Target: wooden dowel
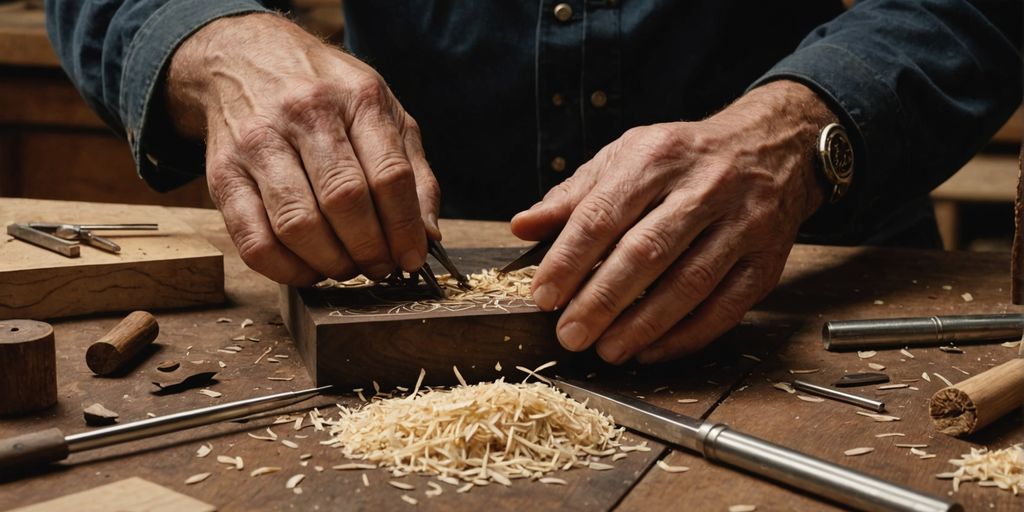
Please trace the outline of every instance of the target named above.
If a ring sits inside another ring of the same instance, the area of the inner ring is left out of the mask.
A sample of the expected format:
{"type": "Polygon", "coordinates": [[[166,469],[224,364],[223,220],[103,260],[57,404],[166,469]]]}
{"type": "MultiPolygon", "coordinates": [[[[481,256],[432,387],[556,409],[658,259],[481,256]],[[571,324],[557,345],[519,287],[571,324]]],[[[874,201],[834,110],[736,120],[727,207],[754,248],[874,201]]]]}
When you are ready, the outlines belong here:
{"type": "Polygon", "coordinates": [[[33,320],[20,319],[0,321],[0,415],[17,415],[38,411],[57,404],[56,360],[53,328],[49,324],[33,320]]]}
{"type": "Polygon", "coordinates": [[[156,319],[150,313],[143,311],[135,311],[129,315],[102,338],[91,345],[88,349],[86,355],[86,361],[89,368],[98,375],[105,376],[110,375],[120,370],[158,336],[159,329],[156,319]]]}
{"type": "Polygon", "coordinates": [[[938,430],[948,435],[961,436],[973,433],[1008,413],[1024,406],[1024,358],[1015,358],[999,366],[990,369],[955,385],[937,391],[932,397],[929,404],[929,412],[938,430]]]}

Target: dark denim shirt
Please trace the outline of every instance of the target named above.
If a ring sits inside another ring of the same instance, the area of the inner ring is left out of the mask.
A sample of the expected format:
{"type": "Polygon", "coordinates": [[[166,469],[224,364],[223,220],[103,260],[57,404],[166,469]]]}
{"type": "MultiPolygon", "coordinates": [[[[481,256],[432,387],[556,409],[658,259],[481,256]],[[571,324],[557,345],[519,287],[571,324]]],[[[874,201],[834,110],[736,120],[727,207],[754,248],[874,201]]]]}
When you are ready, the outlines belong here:
{"type": "MultiPolygon", "coordinates": [[[[426,152],[443,192],[442,216],[504,220],[528,206],[630,127],[661,122],[704,119],[757,84],[787,78],[807,84],[829,103],[854,138],[857,166],[852,188],[840,203],[825,207],[804,227],[825,242],[865,242],[883,225],[890,226],[969,159],[1009,116],[1021,100],[1021,1],[863,0],[845,13],[839,1],[809,0],[740,1],[598,0],[479,1],[345,0],[346,47],[381,72],[403,105],[421,125],[426,152]]],[[[214,18],[264,10],[260,2],[249,0],[47,0],[47,29],[66,70],[89,104],[114,128],[127,136],[141,176],[158,191],[174,188],[203,172],[203,147],[174,137],[163,114],[161,85],[170,56],[184,39],[214,18]]]]}

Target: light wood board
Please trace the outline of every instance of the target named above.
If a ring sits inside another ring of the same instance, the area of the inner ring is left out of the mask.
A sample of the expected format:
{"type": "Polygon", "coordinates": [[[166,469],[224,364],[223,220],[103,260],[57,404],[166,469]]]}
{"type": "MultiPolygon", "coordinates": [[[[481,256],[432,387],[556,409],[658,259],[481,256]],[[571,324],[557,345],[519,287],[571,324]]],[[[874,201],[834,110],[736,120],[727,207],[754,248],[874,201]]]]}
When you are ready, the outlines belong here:
{"type": "Polygon", "coordinates": [[[69,258],[5,235],[0,242],[0,318],[22,318],[43,319],[103,312],[196,306],[221,303],[224,299],[223,254],[164,207],[2,198],[0,202],[0,224],[4,228],[11,222],[159,223],[157,232],[122,232],[110,235],[123,248],[120,254],[108,253],[84,244],[79,258],[69,258]]]}
{"type": "Polygon", "coordinates": [[[76,512],[105,512],[109,511],[128,512],[211,512],[217,510],[214,506],[138,477],[132,477],[109,484],[40,503],[12,510],[11,512],[61,512],[74,510],[76,512]]]}

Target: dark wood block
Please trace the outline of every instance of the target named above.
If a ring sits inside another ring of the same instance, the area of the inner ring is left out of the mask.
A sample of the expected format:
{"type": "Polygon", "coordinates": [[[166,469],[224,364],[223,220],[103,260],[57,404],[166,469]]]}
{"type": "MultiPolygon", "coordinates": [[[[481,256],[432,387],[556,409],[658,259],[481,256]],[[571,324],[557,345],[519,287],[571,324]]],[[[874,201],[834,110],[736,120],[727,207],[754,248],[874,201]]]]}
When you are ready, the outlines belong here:
{"type": "MultiPolygon", "coordinates": [[[[316,385],[332,384],[370,389],[373,379],[386,389],[396,385],[413,386],[421,367],[427,371],[425,383],[439,385],[456,383],[452,367],[456,365],[467,381],[491,380],[503,375],[510,380],[521,379],[526,374],[514,368],[518,365],[531,368],[551,360],[568,361],[575,359],[558,344],[555,335],[557,313],[541,312],[530,299],[509,299],[498,302],[438,300],[429,299],[425,287],[420,290],[398,290],[381,286],[369,288],[298,288],[282,286],[280,304],[282,316],[316,385]]],[[[520,253],[519,248],[451,250],[451,257],[465,274],[502,266],[520,253]]],[[[440,273],[441,264],[431,263],[431,267],[440,273]]]]}

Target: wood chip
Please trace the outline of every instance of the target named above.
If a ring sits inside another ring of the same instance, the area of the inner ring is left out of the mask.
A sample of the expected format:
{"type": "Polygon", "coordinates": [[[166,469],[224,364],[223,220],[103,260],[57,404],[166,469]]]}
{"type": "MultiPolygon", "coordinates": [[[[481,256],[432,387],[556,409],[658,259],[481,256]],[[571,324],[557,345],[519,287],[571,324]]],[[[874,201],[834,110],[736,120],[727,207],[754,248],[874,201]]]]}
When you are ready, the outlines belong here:
{"type": "Polygon", "coordinates": [[[950,353],[963,354],[964,352],[962,349],[954,346],[940,346],[939,349],[944,352],[950,353]]]}
{"type": "Polygon", "coordinates": [[[1017,348],[1021,343],[1020,339],[1017,341],[1010,341],[1002,343],[1001,346],[1009,348],[1017,348]]]}
{"type": "Polygon", "coordinates": [[[772,388],[773,387],[791,394],[795,394],[796,391],[789,382],[776,382],[772,384],[772,388]]]}
{"type": "Polygon", "coordinates": [[[862,411],[855,411],[856,414],[864,416],[871,418],[875,421],[882,422],[889,422],[900,421],[901,418],[894,416],[873,413],[862,411]]]}
{"type": "Polygon", "coordinates": [[[876,434],[875,437],[877,438],[892,437],[896,436],[897,437],[905,437],[905,434],[897,432],[892,432],[890,433],[886,433],[876,434]]]}
{"type": "Polygon", "coordinates": [[[868,359],[873,357],[878,354],[877,353],[876,351],[871,350],[867,351],[858,351],[857,353],[859,358],[862,359],[868,359]]]}
{"type": "Polygon", "coordinates": [[[790,374],[811,374],[819,372],[821,368],[814,368],[812,369],[790,369],[788,370],[790,374]]]}
{"type": "Polygon", "coordinates": [[[566,481],[560,478],[552,477],[544,477],[537,480],[541,483],[551,485],[567,485],[566,481]]]}
{"type": "Polygon", "coordinates": [[[254,434],[250,432],[251,433],[247,433],[248,436],[255,439],[269,441],[276,441],[277,438],[276,435],[272,436],[264,436],[256,434],[254,434]]]}
{"type": "Polygon", "coordinates": [[[676,399],[677,403],[684,404],[690,404],[699,402],[700,401],[698,399],[686,398],[683,399],[676,399]]]}
{"type": "Polygon", "coordinates": [[[929,459],[934,458],[938,455],[934,454],[925,454],[927,455],[922,455],[917,458],[924,460],[925,459],[929,459]]]}
{"type": "Polygon", "coordinates": [[[680,473],[684,472],[689,471],[690,467],[680,466],[676,466],[670,465],[663,460],[659,460],[655,463],[660,469],[666,472],[673,473],[680,473]]]}
{"type": "Polygon", "coordinates": [[[472,483],[467,483],[461,487],[456,490],[457,493],[464,493],[469,491],[475,485],[472,483]]]}
{"type": "Polygon", "coordinates": [[[876,363],[870,362],[867,364],[870,369],[877,371],[881,371],[887,369],[884,365],[876,363]]]}
{"type": "Polygon", "coordinates": [[[495,367],[494,366],[495,371],[501,372],[502,371],[502,367],[500,362],[496,362],[495,367]]]}
{"type": "Polygon", "coordinates": [[[277,472],[281,471],[282,467],[270,466],[265,466],[253,470],[250,474],[251,477],[255,477],[263,475],[277,472]]]}
{"type": "Polygon", "coordinates": [[[245,335],[239,335],[233,338],[232,337],[232,341],[243,341],[246,339],[245,335]]]}
{"type": "Polygon", "coordinates": [[[911,448],[910,451],[911,453],[920,457],[921,456],[926,456],[929,454],[926,452],[918,448],[911,448]]]}
{"type": "Polygon", "coordinates": [[[614,469],[614,465],[597,462],[591,462],[588,467],[593,470],[602,471],[614,469]]]}
{"type": "Polygon", "coordinates": [[[824,402],[824,399],[820,397],[797,394],[795,398],[808,402],[817,403],[824,402]]]}
{"type": "Polygon", "coordinates": [[[291,381],[296,377],[292,376],[270,376],[266,379],[273,381],[291,381]]]}
{"type": "Polygon", "coordinates": [[[628,457],[628,453],[620,453],[622,452],[612,455],[611,460],[614,462],[622,459],[628,457]]]}
{"type": "Polygon", "coordinates": [[[900,350],[900,353],[906,357],[909,358],[913,359],[915,357],[914,356],[910,351],[905,348],[904,348],[900,350]]]}
{"type": "Polygon", "coordinates": [[[202,389],[197,392],[199,393],[212,398],[217,398],[222,396],[222,393],[208,389],[202,389]]]}
{"type": "Polygon", "coordinates": [[[363,484],[365,487],[369,487],[370,485],[368,477],[366,473],[363,473],[361,476],[363,483],[363,484]]]}
{"type": "Polygon", "coordinates": [[[196,454],[196,458],[203,458],[210,454],[213,448],[211,444],[203,444],[197,449],[196,454]]]}
{"type": "Polygon", "coordinates": [[[244,463],[242,457],[236,457],[221,455],[217,456],[217,462],[223,464],[232,465],[237,470],[242,470],[244,467],[244,463]]]}
{"type": "Polygon", "coordinates": [[[401,498],[403,501],[411,505],[416,505],[418,504],[418,500],[410,496],[406,495],[402,495],[401,498]]]}
{"type": "Polygon", "coordinates": [[[875,448],[869,447],[859,447],[844,451],[844,455],[849,456],[857,456],[862,455],[873,452],[875,448]]]}
{"type": "Polygon", "coordinates": [[[301,483],[306,476],[303,474],[296,474],[288,479],[285,485],[286,489],[293,489],[297,487],[301,483]]]}
{"type": "Polygon", "coordinates": [[[232,319],[225,317],[221,317],[216,320],[216,323],[231,323],[232,321],[232,319]]]}
{"type": "Polygon", "coordinates": [[[940,374],[933,372],[932,375],[933,375],[940,380],[948,387],[952,387],[954,385],[949,380],[940,374]]]}
{"type": "Polygon", "coordinates": [[[265,357],[273,350],[272,347],[267,347],[263,353],[255,360],[254,364],[259,364],[263,359],[265,357]]]}
{"type": "Polygon", "coordinates": [[[280,442],[287,447],[294,449],[298,449],[299,445],[294,442],[287,439],[284,439],[280,442]]]}
{"type": "Polygon", "coordinates": [[[895,389],[908,388],[910,384],[902,383],[896,383],[894,384],[888,384],[876,387],[879,390],[890,390],[895,389]]]}
{"type": "Polygon", "coordinates": [[[730,505],[727,512],[754,512],[758,509],[756,505],[748,504],[739,504],[735,505],[730,505]]]}
{"type": "Polygon", "coordinates": [[[928,372],[922,372],[921,377],[924,380],[928,382],[931,382],[931,377],[926,373],[928,372]]]}
{"type": "Polygon", "coordinates": [[[909,448],[913,449],[920,448],[925,448],[929,446],[926,444],[914,444],[902,443],[898,443],[894,445],[895,447],[904,448],[909,448]]]}
{"type": "Polygon", "coordinates": [[[431,488],[423,493],[429,497],[433,497],[441,495],[443,493],[443,489],[440,485],[435,482],[427,482],[427,486],[431,488]]]}
{"type": "Polygon", "coordinates": [[[974,299],[972,294],[968,292],[964,292],[966,293],[961,294],[961,298],[962,298],[964,302],[972,302],[974,299]]]}
{"type": "Polygon", "coordinates": [[[393,487],[404,490],[414,490],[415,486],[411,484],[404,482],[393,480],[388,480],[387,483],[393,487]]]}
{"type": "Polygon", "coordinates": [[[176,361],[170,360],[164,360],[159,363],[156,367],[158,371],[169,373],[174,371],[180,367],[180,363],[176,361]]]}
{"type": "Polygon", "coordinates": [[[86,425],[91,426],[98,426],[114,424],[119,416],[116,412],[110,410],[97,402],[83,409],[83,414],[86,425]]]}
{"type": "Polygon", "coordinates": [[[254,324],[253,320],[246,318],[241,322],[240,326],[241,328],[245,328],[250,326],[254,324]]]}
{"type": "Polygon", "coordinates": [[[758,357],[754,355],[750,354],[741,354],[742,357],[749,359],[756,362],[761,362],[762,360],[758,357]]]}
{"type": "Polygon", "coordinates": [[[187,478],[184,482],[187,485],[191,485],[196,484],[205,480],[212,474],[208,472],[201,473],[195,474],[187,478]]]}
{"type": "Polygon", "coordinates": [[[374,464],[356,463],[346,463],[332,466],[332,469],[339,470],[345,470],[368,469],[375,469],[378,467],[374,464]]]}

